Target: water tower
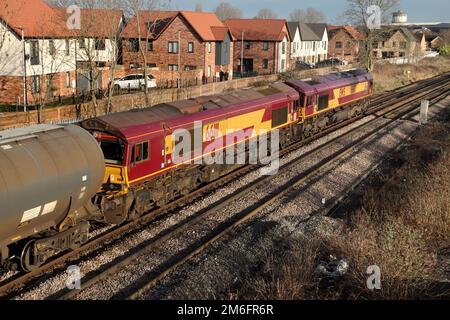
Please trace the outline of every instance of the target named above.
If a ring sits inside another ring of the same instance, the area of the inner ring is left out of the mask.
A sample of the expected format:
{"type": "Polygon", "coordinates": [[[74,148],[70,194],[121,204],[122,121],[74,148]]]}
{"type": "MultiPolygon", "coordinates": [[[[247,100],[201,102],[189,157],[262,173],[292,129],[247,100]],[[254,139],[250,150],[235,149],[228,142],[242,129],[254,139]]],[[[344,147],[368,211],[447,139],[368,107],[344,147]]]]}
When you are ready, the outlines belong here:
{"type": "Polygon", "coordinates": [[[395,24],[406,24],[407,22],[407,13],[400,10],[398,11],[393,13],[393,18],[392,23],[395,24]]]}

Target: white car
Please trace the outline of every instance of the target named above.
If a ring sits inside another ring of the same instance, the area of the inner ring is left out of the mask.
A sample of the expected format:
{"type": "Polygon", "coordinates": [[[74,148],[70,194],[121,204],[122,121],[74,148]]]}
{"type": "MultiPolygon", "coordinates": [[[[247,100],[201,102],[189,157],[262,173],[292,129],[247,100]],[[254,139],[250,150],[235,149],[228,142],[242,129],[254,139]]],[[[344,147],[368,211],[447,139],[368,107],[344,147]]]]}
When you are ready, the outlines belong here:
{"type": "MultiPolygon", "coordinates": [[[[136,90],[143,90],[145,87],[145,79],[143,74],[131,74],[119,79],[114,80],[114,88],[117,90],[129,90],[127,89],[136,90]]],[[[157,87],[156,80],[152,75],[147,75],[148,80],[147,85],[148,89],[157,87]]]]}

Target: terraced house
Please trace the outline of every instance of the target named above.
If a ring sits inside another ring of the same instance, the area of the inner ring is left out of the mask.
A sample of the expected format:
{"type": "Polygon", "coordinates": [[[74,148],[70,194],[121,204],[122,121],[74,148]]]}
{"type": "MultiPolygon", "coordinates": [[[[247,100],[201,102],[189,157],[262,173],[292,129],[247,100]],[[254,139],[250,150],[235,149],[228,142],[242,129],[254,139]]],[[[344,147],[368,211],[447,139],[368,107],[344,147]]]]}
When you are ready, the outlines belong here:
{"type": "Polygon", "coordinates": [[[81,29],[68,28],[67,21],[70,15],[65,8],[56,8],[49,6],[44,0],[5,0],[0,3],[0,104],[23,104],[25,98],[29,104],[40,104],[60,96],[68,96],[81,91],[90,90],[94,80],[97,88],[105,88],[108,84],[108,67],[116,58],[115,45],[112,34],[121,28],[123,21],[123,15],[121,11],[115,11],[100,9],[81,9],[81,29]],[[95,28],[90,28],[95,22],[95,28]]]}
{"type": "Polygon", "coordinates": [[[312,64],[322,61],[327,59],[328,53],[328,34],[326,24],[312,23],[307,24],[294,22],[288,22],[288,27],[292,38],[291,47],[291,57],[293,61],[301,61],[312,64]]]}
{"type": "Polygon", "coordinates": [[[218,18],[214,13],[210,13],[183,11],[140,11],[137,16],[133,17],[128,23],[121,36],[122,40],[123,63],[127,72],[136,72],[146,67],[153,76],[160,82],[179,79],[198,79],[208,82],[219,80],[231,79],[233,75],[233,63],[232,59],[233,45],[231,34],[228,29],[218,18]]]}
{"type": "Polygon", "coordinates": [[[290,48],[291,38],[287,27],[286,20],[276,19],[229,19],[224,22],[230,28],[234,41],[234,54],[233,59],[236,72],[264,74],[284,72],[290,68],[290,48]]]}

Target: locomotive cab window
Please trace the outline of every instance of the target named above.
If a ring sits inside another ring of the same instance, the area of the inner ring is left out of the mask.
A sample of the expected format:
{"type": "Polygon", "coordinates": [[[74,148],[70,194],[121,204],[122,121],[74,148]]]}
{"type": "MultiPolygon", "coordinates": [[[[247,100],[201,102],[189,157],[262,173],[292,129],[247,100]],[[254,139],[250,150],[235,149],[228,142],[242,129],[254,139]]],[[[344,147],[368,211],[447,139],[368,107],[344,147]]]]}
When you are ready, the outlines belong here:
{"type": "Polygon", "coordinates": [[[272,111],[272,128],[274,128],[284,124],[287,123],[288,119],[288,106],[279,109],[273,110],[272,111]]]}
{"type": "Polygon", "coordinates": [[[328,108],[329,102],[329,96],[327,95],[321,95],[320,97],[319,95],[318,108],[317,106],[318,111],[320,111],[328,108]]]}
{"type": "Polygon", "coordinates": [[[146,142],[140,143],[133,146],[131,156],[131,162],[134,163],[140,163],[149,160],[150,158],[149,142],[147,140],[146,142]]]}
{"type": "Polygon", "coordinates": [[[105,162],[109,164],[121,164],[123,163],[124,155],[124,144],[121,140],[116,140],[102,139],[100,142],[100,146],[103,152],[105,158],[105,162]]]}

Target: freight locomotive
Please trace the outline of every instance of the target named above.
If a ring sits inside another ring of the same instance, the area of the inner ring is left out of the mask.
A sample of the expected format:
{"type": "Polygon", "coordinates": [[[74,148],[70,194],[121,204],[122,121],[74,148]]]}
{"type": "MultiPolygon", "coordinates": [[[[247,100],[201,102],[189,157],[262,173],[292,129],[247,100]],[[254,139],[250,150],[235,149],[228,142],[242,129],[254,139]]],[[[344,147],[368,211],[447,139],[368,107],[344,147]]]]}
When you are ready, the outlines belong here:
{"type": "Polygon", "coordinates": [[[373,77],[364,70],[351,70],[316,77],[308,80],[294,80],[272,84],[262,88],[249,88],[211,96],[206,96],[108,115],[83,121],[80,126],[37,126],[0,132],[0,268],[5,271],[19,268],[26,271],[39,267],[51,256],[64,250],[75,248],[87,240],[90,221],[97,221],[117,225],[137,218],[148,211],[161,206],[237,168],[239,164],[207,164],[193,160],[213,154],[225,153],[227,149],[244,144],[248,151],[248,142],[258,138],[259,133],[278,130],[281,148],[316,133],[330,125],[364,113],[368,105],[373,86],[373,77]],[[191,149],[183,151],[185,161],[178,163],[173,160],[177,144],[183,140],[175,134],[180,128],[192,134],[191,149]],[[221,147],[212,149],[207,146],[218,141],[221,147]]]}

